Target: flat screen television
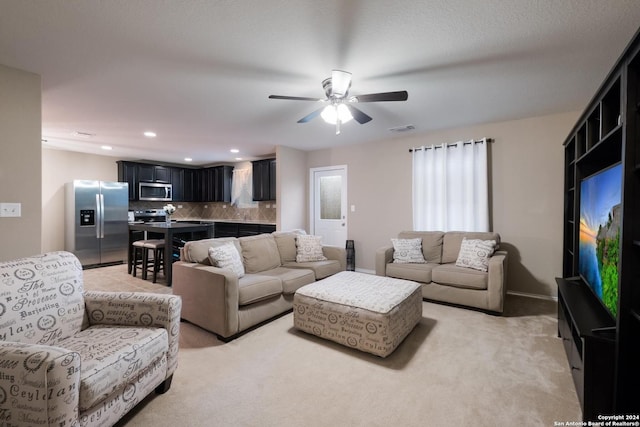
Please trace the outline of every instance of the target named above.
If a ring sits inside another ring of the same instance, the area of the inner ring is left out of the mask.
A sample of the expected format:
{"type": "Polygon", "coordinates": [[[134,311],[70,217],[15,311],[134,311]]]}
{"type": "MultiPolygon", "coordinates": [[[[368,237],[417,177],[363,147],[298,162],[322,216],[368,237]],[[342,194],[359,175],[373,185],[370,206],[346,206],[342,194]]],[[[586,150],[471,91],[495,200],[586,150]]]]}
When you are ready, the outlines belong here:
{"type": "Polygon", "coordinates": [[[621,163],[600,171],[582,180],[580,184],[580,213],[579,236],[579,273],[582,278],[614,318],[617,316],[618,300],[618,266],[620,242],[622,172],[621,163]]]}

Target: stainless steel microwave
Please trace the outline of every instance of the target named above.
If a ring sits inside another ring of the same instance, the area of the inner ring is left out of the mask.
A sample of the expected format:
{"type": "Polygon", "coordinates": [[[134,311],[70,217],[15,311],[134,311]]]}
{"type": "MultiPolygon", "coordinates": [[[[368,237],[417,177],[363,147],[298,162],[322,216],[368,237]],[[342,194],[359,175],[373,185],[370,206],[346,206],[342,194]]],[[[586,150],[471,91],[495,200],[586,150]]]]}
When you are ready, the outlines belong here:
{"type": "Polygon", "coordinates": [[[172,184],[159,183],[145,182],[139,182],[139,188],[138,199],[146,201],[172,201],[172,184]]]}

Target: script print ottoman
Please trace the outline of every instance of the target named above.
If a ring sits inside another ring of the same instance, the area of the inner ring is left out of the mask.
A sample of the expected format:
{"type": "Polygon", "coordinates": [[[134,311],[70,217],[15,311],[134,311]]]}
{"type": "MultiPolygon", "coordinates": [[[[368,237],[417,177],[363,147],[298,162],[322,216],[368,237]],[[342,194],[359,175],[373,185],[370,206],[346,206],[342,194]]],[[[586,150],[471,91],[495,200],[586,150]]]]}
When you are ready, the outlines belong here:
{"type": "Polygon", "coordinates": [[[299,330],[366,352],[385,357],[392,353],[422,318],[422,303],[421,284],[411,281],[367,274],[345,271],[300,288],[295,292],[293,305],[294,325],[299,330]]]}

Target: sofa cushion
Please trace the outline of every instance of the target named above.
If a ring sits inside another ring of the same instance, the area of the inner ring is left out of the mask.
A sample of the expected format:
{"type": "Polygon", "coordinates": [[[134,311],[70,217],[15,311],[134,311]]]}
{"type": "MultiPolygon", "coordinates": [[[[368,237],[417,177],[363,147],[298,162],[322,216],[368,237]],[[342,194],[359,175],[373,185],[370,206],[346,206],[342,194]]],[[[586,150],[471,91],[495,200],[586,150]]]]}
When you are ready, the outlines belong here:
{"type": "Polygon", "coordinates": [[[437,265],[432,271],[432,281],[439,284],[448,285],[454,287],[470,289],[486,290],[488,281],[488,273],[463,267],[459,267],[452,263],[437,265]]]}
{"type": "Polygon", "coordinates": [[[455,263],[457,260],[463,238],[471,239],[490,240],[496,240],[496,249],[499,249],[500,237],[498,233],[490,232],[464,232],[452,231],[444,234],[442,250],[442,264],[451,263],[455,263]]]}
{"type": "Polygon", "coordinates": [[[298,235],[296,238],[296,262],[323,261],[327,259],[323,254],[322,245],[322,236],[298,235]]]}
{"type": "Polygon", "coordinates": [[[211,265],[209,258],[209,253],[208,251],[210,247],[216,247],[224,244],[228,242],[234,242],[239,253],[241,253],[241,248],[237,238],[233,237],[227,237],[223,238],[216,238],[191,241],[186,242],[182,251],[183,257],[183,261],[188,262],[201,263],[199,264],[211,265]]]}
{"type": "Polygon", "coordinates": [[[277,231],[272,233],[276,242],[280,256],[281,262],[283,264],[287,262],[294,262],[296,259],[296,236],[306,234],[305,230],[292,230],[290,231],[277,231]]]}
{"type": "Polygon", "coordinates": [[[158,359],[166,358],[168,350],[168,341],[167,332],[164,328],[146,327],[116,326],[94,325],[62,341],[60,346],[80,354],[81,363],[79,411],[84,411],[94,406],[113,393],[123,389],[130,383],[135,382],[142,367],[149,367],[158,359]]]}
{"type": "Polygon", "coordinates": [[[404,239],[398,239],[392,238],[391,240],[394,248],[393,255],[393,263],[426,263],[422,251],[422,238],[404,239]]]}
{"type": "Polygon", "coordinates": [[[421,263],[406,264],[388,263],[386,270],[386,276],[424,283],[430,283],[432,280],[432,271],[434,267],[438,266],[438,264],[432,263],[421,263]]]}
{"type": "Polygon", "coordinates": [[[260,273],[261,275],[275,277],[281,280],[282,286],[282,293],[286,295],[295,293],[296,290],[302,286],[315,282],[315,277],[312,270],[302,269],[292,269],[281,267],[260,273]]]}
{"type": "Polygon", "coordinates": [[[404,239],[417,238],[422,238],[422,250],[424,259],[429,263],[442,263],[442,246],[444,233],[439,231],[404,231],[398,234],[398,238],[404,239]]]}
{"type": "Polygon", "coordinates": [[[458,257],[456,262],[456,266],[470,268],[485,272],[488,272],[488,261],[494,252],[496,244],[495,240],[489,240],[471,239],[463,238],[458,257]]]}
{"type": "Polygon", "coordinates": [[[302,262],[301,263],[293,262],[289,262],[283,263],[283,267],[290,268],[300,268],[312,270],[314,273],[316,281],[337,273],[343,270],[339,261],[335,260],[326,260],[324,261],[302,262]]]}
{"type": "Polygon", "coordinates": [[[246,273],[258,273],[279,267],[281,265],[280,256],[274,237],[270,234],[261,234],[259,235],[242,237],[238,239],[242,250],[243,261],[246,273]]]}
{"type": "Polygon", "coordinates": [[[282,281],[277,277],[259,274],[248,274],[238,280],[239,294],[239,306],[247,305],[270,298],[281,295],[283,290],[282,281]]]}
{"type": "Polygon", "coordinates": [[[235,246],[231,241],[216,247],[209,247],[209,259],[212,265],[216,267],[231,269],[239,278],[244,276],[245,274],[241,256],[235,246]]]}

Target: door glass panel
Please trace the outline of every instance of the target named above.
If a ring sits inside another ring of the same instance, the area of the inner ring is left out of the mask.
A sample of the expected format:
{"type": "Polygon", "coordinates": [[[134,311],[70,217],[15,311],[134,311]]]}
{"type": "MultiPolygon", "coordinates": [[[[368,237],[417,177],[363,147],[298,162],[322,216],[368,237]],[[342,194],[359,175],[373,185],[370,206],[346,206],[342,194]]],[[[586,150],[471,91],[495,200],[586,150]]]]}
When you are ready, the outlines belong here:
{"type": "Polygon", "coordinates": [[[341,199],[342,181],[341,176],[325,176],[320,178],[319,186],[320,188],[320,219],[334,219],[338,220],[341,219],[341,199]]]}

